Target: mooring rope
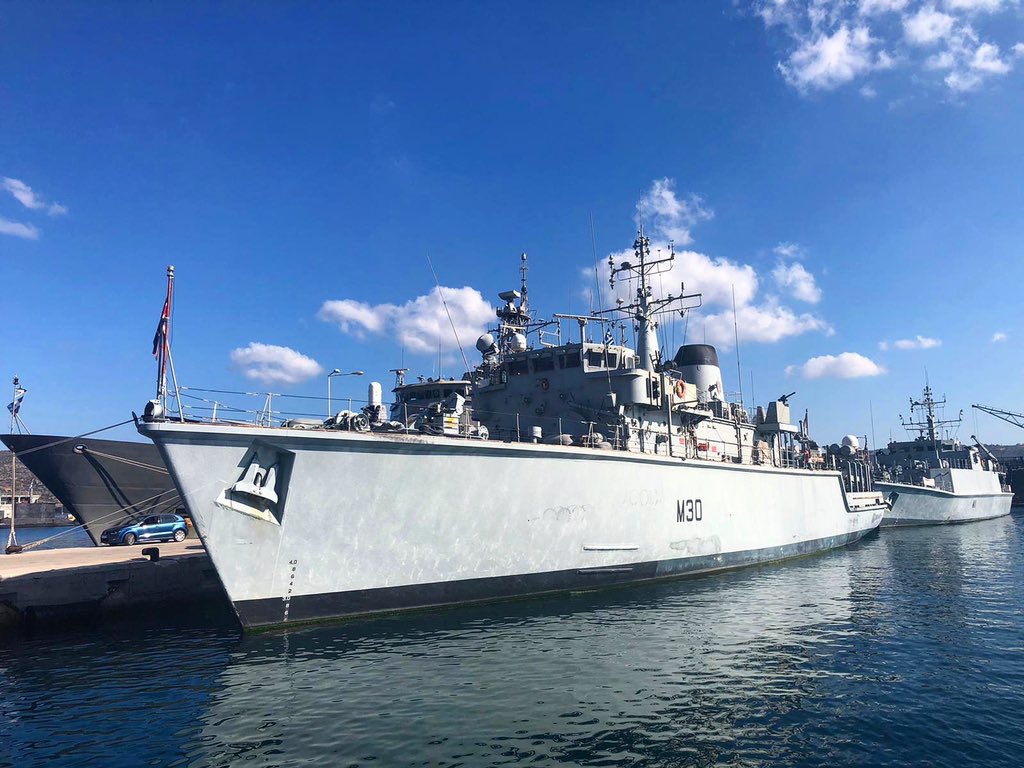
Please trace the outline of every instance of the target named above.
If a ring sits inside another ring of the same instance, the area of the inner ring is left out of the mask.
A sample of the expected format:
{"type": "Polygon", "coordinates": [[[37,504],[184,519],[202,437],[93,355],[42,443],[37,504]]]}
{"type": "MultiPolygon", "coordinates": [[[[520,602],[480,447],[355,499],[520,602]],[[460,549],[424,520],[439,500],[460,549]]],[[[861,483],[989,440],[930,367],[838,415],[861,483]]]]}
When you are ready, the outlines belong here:
{"type": "Polygon", "coordinates": [[[167,475],[169,475],[169,471],[164,467],[149,464],[139,461],[97,451],[84,444],[82,447],[83,451],[96,456],[109,459],[140,468],[147,469],[167,475]]]}
{"type": "Polygon", "coordinates": [[[61,439],[56,441],[19,452],[14,452],[17,457],[19,457],[50,448],[68,442],[76,440],[93,435],[131,423],[133,423],[134,419],[127,419],[127,420],[94,430],[78,435],[61,439]]]}
{"type": "MultiPolygon", "coordinates": [[[[171,503],[180,497],[176,488],[168,489],[135,503],[129,504],[95,519],[91,524],[101,522],[125,512],[129,509],[153,502],[160,497],[169,494],[174,494],[160,503],[171,503]]],[[[85,523],[80,523],[66,530],[42,539],[22,545],[22,551],[26,551],[74,532],[85,527],[85,523]]]]}

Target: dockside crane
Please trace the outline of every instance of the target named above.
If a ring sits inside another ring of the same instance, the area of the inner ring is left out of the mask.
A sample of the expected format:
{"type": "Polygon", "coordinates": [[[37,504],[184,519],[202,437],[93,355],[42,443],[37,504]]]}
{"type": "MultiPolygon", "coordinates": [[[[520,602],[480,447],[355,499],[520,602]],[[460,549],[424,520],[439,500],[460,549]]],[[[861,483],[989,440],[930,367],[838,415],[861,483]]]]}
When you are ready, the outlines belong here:
{"type": "Polygon", "coordinates": [[[987,413],[1024,429],[1024,414],[1006,410],[999,409],[981,405],[975,404],[972,407],[987,413]]]}

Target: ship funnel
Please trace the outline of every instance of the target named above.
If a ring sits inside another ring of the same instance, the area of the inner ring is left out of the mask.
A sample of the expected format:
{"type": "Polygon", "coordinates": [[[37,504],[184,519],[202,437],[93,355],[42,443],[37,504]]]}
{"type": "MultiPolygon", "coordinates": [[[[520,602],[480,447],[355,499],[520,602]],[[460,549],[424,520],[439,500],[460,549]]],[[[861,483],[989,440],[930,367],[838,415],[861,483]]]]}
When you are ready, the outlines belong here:
{"type": "Polygon", "coordinates": [[[715,400],[724,400],[724,390],[718,356],[714,346],[703,344],[688,344],[680,347],[674,359],[675,364],[685,381],[695,386],[699,403],[715,400]]]}

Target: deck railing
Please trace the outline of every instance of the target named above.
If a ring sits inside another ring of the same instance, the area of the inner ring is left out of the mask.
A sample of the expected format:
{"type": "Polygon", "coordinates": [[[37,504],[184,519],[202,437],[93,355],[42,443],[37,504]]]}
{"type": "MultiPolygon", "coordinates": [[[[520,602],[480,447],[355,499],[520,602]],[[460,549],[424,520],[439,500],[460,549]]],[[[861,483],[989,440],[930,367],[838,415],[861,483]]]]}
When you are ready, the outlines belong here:
{"type": "MultiPolygon", "coordinates": [[[[788,450],[773,451],[745,445],[738,449],[735,443],[709,436],[696,437],[692,431],[686,430],[672,434],[651,430],[627,444],[623,426],[587,420],[582,416],[578,419],[488,410],[489,417],[499,416],[509,427],[488,431],[473,423],[473,409],[468,404],[459,416],[426,418],[427,405],[402,403],[396,421],[390,421],[395,403],[382,403],[384,419],[390,422],[392,432],[442,435],[458,439],[490,439],[504,442],[541,443],[548,445],[569,445],[627,451],[630,444],[638,444],[643,453],[715,462],[748,463],[794,469],[815,470],[839,470],[833,461],[788,450]]],[[[169,420],[203,423],[261,427],[340,430],[366,427],[367,422],[359,420],[368,401],[356,398],[333,398],[331,402],[348,405],[326,418],[327,398],[272,392],[249,392],[181,386],[177,400],[181,408],[166,415],[169,420]]],[[[846,484],[852,488],[864,484],[859,476],[846,484]]]]}

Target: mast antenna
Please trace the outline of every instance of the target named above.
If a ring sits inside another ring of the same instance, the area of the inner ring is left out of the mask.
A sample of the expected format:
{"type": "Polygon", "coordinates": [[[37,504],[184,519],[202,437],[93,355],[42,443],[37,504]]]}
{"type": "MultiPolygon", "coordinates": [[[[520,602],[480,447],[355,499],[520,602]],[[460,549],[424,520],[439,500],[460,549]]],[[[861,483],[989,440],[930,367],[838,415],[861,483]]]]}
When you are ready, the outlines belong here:
{"type": "MultiPolygon", "coordinates": [[[[466,367],[466,371],[470,371],[471,367],[467,358],[449,309],[441,286],[436,272],[433,266],[428,252],[426,256],[427,261],[433,275],[438,292],[447,315],[455,338],[466,367]]],[[[525,253],[524,255],[524,291],[525,289],[525,253]]],[[[440,347],[440,339],[439,341],[439,349],[440,347]]]]}
{"type": "Polygon", "coordinates": [[[733,283],[731,286],[732,292],[732,299],[734,322],[734,333],[736,353],[736,361],[737,365],[740,402],[741,408],[744,407],[743,399],[742,380],[740,357],[740,350],[738,338],[738,327],[735,294],[735,287],[733,283]]]}
{"type": "Polygon", "coordinates": [[[670,242],[667,257],[651,259],[650,239],[644,234],[642,221],[633,245],[634,258],[616,265],[613,254],[608,256],[609,284],[614,289],[617,276],[624,274],[630,283],[636,278],[635,302],[628,304],[622,303],[616,307],[599,311],[595,315],[617,312],[631,315],[637,329],[637,356],[641,367],[649,371],[659,370],[661,363],[656,331],[658,325],[655,317],[666,312],[684,311],[700,306],[701,293],[685,294],[684,284],[680,285],[681,295],[670,294],[661,298],[654,298],[650,278],[670,270],[675,258],[674,247],[670,242]],[[697,299],[694,305],[680,306],[686,299],[697,299]]]}
{"type": "Polygon", "coordinates": [[[521,292],[522,296],[521,303],[521,307],[528,308],[527,275],[528,268],[527,263],[527,255],[525,252],[521,254],[521,265],[520,269],[521,273],[521,292]]]}
{"type": "Polygon", "coordinates": [[[593,314],[595,309],[594,302],[600,300],[601,291],[597,271],[597,265],[598,261],[596,241],[596,232],[593,212],[591,210],[590,217],[590,222],[592,245],[594,280],[596,293],[592,295],[591,306],[591,314],[593,314]]]}

